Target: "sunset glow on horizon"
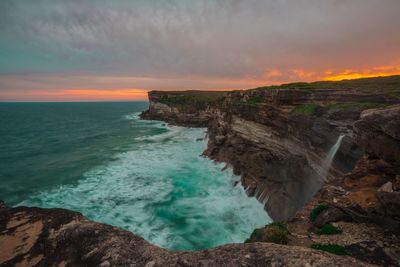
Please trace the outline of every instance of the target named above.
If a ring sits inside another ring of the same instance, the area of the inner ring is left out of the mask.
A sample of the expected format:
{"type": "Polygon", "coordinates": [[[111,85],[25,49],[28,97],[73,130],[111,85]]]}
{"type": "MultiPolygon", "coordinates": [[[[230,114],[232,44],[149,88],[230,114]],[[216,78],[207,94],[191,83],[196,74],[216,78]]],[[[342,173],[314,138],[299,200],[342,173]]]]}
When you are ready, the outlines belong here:
{"type": "Polygon", "coordinates": [[[345,0],[341,1],[331,0],[266,1],[256,0],[252,2],[204,0],[198,1],[167,0],[162,2],[117,0],[112,2],[86,0],[70,3],[59,0],[49,1],[39,0],[34,2],[26,0],[17,1],[5,0],[0,2],[0,101],[128,101],[147,100],[147,92],[151,90],[234,90],[296,82],[333,81],[383,76],[400,75],[400,37],[398,33],[400,0],[345,0]]]}

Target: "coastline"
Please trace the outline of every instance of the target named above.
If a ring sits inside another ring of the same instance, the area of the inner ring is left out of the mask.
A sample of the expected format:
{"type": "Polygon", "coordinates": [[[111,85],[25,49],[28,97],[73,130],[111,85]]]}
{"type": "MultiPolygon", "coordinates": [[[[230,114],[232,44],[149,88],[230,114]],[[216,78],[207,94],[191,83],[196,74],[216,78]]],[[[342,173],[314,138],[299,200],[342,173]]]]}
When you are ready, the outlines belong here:
{"type": "Polygon", "coordinates": [[[400,206],[400,154],[400,98],[386,93],[382,88],[394,81],[400,84],[400,76],[368,80],[367,84],[374,82],[378,90],[372,91],[357,88],[349,91],[347,86],[365,82],[356,81],[340,83],[341,88],[323,89],[325,85],[299,84],[232,92],[214,96],[198,94],[186,96],[184,92],[150,92],[150,108],[141,115],[143,119],[162,119],[167,123],[193,127],[207,125],[209,138],[207,150],[203,154],[209,158],[232,166],[234,173],[240,176],[248,194],[257,198],[280,224],[272,224],[256,230],[245,244],[229,244],[206,250],[172,252],[152,245],[143,239],[127,231],[111,226],[90,221],[78,213],[62,209],[46,209],[22,207],[8,208],[2,203],[0,207],[0,243],[12,244],[0,253],[0,263],[7,265],[21,264],[51,266],[55,264],[112,266],[117,265],[154,266],[221,266],[309,265],[316,266],[371,266],[375,265],[396,266],[400,264],[399,254],[400,206]],[[346,134],[327,175],[328,183],[321,183],[321,164],[342,133],[346,134]],[[277,240],[270,237],[272,227],[281,228],[284,238],[277,240]]]}

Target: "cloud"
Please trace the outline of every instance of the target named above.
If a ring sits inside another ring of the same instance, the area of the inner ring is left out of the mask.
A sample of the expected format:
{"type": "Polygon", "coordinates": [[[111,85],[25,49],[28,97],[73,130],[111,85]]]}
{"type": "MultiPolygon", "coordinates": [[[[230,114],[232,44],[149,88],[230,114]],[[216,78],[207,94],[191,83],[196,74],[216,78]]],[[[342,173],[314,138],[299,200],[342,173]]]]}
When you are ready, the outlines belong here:
{"type": "Polygon", "coordinates": [[[295,78],[310,79],[328,70],[338,73],[348,69],[370,70],[379,66],[400,66],[400,36],[398,32],[400,21],[398,14],[400,0],[295,0],[250,0],[246,1],[230,0],[189,1],[183,0],[150,1],[60,0],[1,0],[0,5],[0,73],[7,82],[0,82],[0,90],[9,90],[3,84],[9,84],[5,75],[32,73],[43,74],[43,83],[51,75],[63,75],[71,77],[94,76],[145,77],[155,79],[167,79],[200,81],[231,80],[242,80],[272,82],[290,81],[295,78]]]}

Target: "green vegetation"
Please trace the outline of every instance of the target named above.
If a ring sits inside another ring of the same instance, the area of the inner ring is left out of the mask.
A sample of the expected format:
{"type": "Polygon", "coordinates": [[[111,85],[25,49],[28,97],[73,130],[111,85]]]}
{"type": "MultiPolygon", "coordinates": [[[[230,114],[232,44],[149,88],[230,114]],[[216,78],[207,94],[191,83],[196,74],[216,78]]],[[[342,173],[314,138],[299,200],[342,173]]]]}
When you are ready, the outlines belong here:
{"type": "Polygon", "coordinates": [[[250,97],[248,101],[246,102],[251,105],[255,105],[261,103],[263,99],[262,98],[261,96],[254,96],[250,97]]]}
{"type": "Polygon", "coordinates": [[[257,242],[269,242],[279,244],[287,244],[288,242],[288,232],[286,224],[278,222],[275,222],[268,225],[267,225],[263,228],[257,229],[251,234],[250,238],[245,241],[246,243],[257,242]]]}
{"type": "Polygon", "coordinates": [[[311,248],[327,252],[338,255],[348,255],[348,253],[344,247],[340,245],[334,244],[326,244],[316,243],[311,245],[311,248]]]}
{"type": "Polygon", "coordinates": [[[356,103],[338,103],[332,104],[328,106],[329,109],[333,109],[343,111],[349,111],[353,109],[361,109],[361,110],[377,108],[383,108],[388,106],[391,104],[383,103],[377,103],[363,102],[360,102],[356,103]]]}
{"type": "Polygon", "coordinates": [[[284,89],[292,89],[309,90],[307,91],[316,90],[355,90],[367,92],[371,93],[373,92],[382,93],[388,96],[400,98],[400,75],[394,75],[396,76],[383,77],[365,78],[349,80],[335,81],[320,81],[308,83],[303,82],[297,83],[292,83],[279,85],[267,86],[255,88],[254,90],[261,90],[284,89]]]}
{"type": "Polygon", "coordinates": [[[291,114],[299,114],[304,115],[311,116],[315,114],[317,109],[319,106],[315,104],[306,104],[302,105],[299,105],[294,108],[291,112],[291,114]]]}
{"type": "Polygon", "coordinates": [[[342,232],[342,230],[341,229],[334,226],[330,224],[326,224],[315,232],[319,235],[328,235],[341,234],[342,232]]]}
{"type": "Polygon", "coordinates": [[[298,83],[293,83],[278,85],[266,86],[255,88],[255,90],[264,90],[281,89],[292,89],[309,90],[316,89],[315,85],[312,83],[300,82],[296,82],[298,83]]]}
{"type": "Polygon", "coordinates": [[[311,221],[315,221],[315,220],[322,211],[329,208],[329,205],[325,204],[321,204],[319,205],[313,209],[310,213],[310,219],[311,221]]]}

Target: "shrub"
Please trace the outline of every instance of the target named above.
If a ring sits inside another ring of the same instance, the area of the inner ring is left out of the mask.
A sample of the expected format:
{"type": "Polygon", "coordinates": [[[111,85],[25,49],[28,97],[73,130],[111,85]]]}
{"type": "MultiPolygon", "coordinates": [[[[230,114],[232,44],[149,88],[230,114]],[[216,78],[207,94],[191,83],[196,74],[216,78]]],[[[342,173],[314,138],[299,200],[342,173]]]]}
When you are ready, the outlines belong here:
{"type": "Polygon", "coordinates": [[[330,224],[326,224],[315,232],[319,235],[328,235],[341,234],[342,232],[342,230],[330,224]]]}
{"type": "Polygon", "coordinates": [[[329,205],[325,204],[321,204],[319,205],[313,209],[310,213],[310,220],[313,221],[314,221],[321,212],[326,209],[329,208],[329,205]]]}
{"type": "Polygon", "coordinates": [[[247,103],[251,105],[255,105],[262,102],[262,97],[260,96],[254,96],[250,97],[247,103]]]}
{"type": "Polygon", "coordinates": [[[327,252],[338,255],[348,255],[348,253],[344,247],[340,245],[334,244],[326,244],[316,243],[311,245],[311,248],[327,252]]]}
{"type": "Polygon", "coordinates": [[[291,114],[299,114],[306,115],[310,116],[315,114],[317,109],[319,106],[315,104],[306,104],[302,105],[299,105],[294,108],[291,112],[291,114]]]}
{"type": "Polygon", "coordinates": [[[257,242],[269,242],[279,244],[287,244],[288,242],[288,233],[287,226],[283,223],[278,222],[274,222],[262,228],[254,230],[250,237],[250,238],[245,241],[246,243],[257,242]]]}

